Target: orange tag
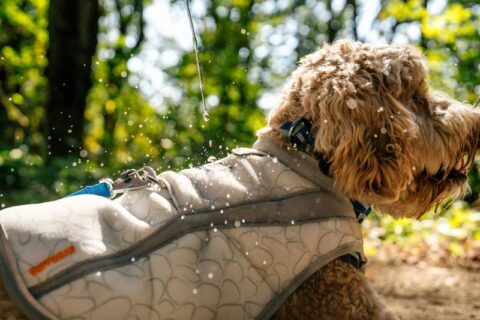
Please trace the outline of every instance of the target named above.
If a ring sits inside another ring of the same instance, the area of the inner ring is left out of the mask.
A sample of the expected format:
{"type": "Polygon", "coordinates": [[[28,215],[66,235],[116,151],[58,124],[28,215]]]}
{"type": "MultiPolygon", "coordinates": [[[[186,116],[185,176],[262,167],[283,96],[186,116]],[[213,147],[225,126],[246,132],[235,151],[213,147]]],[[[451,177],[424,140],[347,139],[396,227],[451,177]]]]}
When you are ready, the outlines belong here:
{"type": "Polygon", "coordinates": [[[52,256],[48,257],[37,265],[32,267],[29,269],[29,273],[34,276],[42,272],[50,265],[54,264],[67,257],[75,253],[76,249],[74,245],[71,245],[57,253],[52,256]]]}

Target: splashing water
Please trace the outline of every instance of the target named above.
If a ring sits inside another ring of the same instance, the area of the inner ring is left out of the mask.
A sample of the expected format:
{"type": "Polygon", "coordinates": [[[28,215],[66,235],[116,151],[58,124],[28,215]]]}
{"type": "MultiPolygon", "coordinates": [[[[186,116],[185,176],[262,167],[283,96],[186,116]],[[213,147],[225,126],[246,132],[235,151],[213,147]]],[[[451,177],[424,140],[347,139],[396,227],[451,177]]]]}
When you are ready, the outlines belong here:
{"type": "Polygon", "coordinates": [[[203,107],[204,111],[202,116],[204,121],[208,122],[210,118],[210,116],[208,113],[205,98],[203,80],[203,76],[199,60],[199,55],[198,44],[194,28],[189,2],[189,0],[185,0],[189,19],[190,29],[191,29],[194,48],[197,69],[199,77],[199,83],[202,100],[203,107]]]}

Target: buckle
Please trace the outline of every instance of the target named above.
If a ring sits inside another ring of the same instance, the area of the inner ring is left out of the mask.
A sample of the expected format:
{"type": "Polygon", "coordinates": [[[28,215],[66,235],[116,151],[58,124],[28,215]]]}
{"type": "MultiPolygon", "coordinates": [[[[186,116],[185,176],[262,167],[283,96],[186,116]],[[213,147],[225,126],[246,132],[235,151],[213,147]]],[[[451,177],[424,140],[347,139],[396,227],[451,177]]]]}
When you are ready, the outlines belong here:
{"type": "Polygon", "coordinates": [[[298,148],[308,151],[312,148],[311,125],[310,121],[304,118],[299,117],[292,122],[287,135],[287,141],[292,144],[298,148]]]}
{"type": "Polygon", "coordinates": [[[112,188],[114,193],[120,193],[125,192],[129,190],[136,190],[144,188],[148,186],[152,182],[157,184],[166,189],[166,185],[160,180],[158,180],[154,169],[148,166],[144,166],[143,168],[139,169],[130,169],[122,172],[120,176],[116,181],[112,183],[112,188]]]}

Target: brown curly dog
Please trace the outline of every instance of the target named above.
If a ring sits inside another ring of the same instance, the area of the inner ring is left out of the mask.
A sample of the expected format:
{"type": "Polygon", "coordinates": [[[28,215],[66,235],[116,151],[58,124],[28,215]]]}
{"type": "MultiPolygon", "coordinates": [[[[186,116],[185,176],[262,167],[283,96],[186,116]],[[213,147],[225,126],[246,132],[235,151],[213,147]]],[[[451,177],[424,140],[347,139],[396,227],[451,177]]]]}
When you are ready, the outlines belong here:
{"type": "MultiPolygon", "coordinates": [[[[421,53],[413,47],[405,45],[372,45],[343,40],[324,47],[302,59],[290,82],[285,88],[281,102],[270,114],[268,126],[260,131],[259,135],[272,136],[284,143],[285,136],[276,129],[283,123],[301,117],[311,120],[315,142],[314,152],[323,156],[330,163],[330,172],[338,189],[351,198],[360,199],[372,205],[377,211],[397,217],[417,218],[446,199],[462,196],[468,191],[467,175],[479,147],[480,129],[480,112],[468,105],[439,92],[429,92],[426,63],[421,53]]],[[[296,291],[275,315],[275,319],[397,319],[383,304],[360,271],[337,259],[315,274],[296,291]]]]}
{"type": "MultiPolygon", "coordinates": [[[[273,110],[269,118],[268,126],[259,132],[259,136],[272,137],[286,147],[285,134],[279,130],[283,123],[302,117],[311,121],[314,147],[310,155],[324,159],[329,165],[328,173],[334,179],[336,188],[350,198],[370,204],[378,211],[397,217],[418,217],[447,198],[462,196],[468,191],[467,175],[479,146],[480,112],[468,105],[455,100],[442,93],[429,92],[425,62],[421,53],[412,47],[403,45],[372,45],[344,40],[327,45],[302,59],[289,84],[285,87],[283,97],[278,107],[273,110]]],[[[361,271],[340,259],[336,259],[314,274],[295,291],[274,315],[273,319],[396,319],[369,285],[361,271]]],[[[0,318],[23,318],[8,300],[2,288],[0,292],[0,318]]]]}

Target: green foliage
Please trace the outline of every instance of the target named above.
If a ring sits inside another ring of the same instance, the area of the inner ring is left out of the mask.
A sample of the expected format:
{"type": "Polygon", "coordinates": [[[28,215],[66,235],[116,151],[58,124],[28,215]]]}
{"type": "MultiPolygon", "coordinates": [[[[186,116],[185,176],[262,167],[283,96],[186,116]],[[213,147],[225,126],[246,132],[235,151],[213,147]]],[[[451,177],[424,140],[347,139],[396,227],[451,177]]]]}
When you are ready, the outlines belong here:
{"type": "Polygon", "coordinates": [[[378,16],[382,19],[395,19],[394,29],[398,30],[401,25],[420,25],[420,38],[416,42],[424,51],[429,63],[430,72],[433,87],[448,93],[460,100],[464,99],[473,103],[480,92],[478,84],[480,80],[479,66],[480,62],[480,6],[477,1],[463,1],[462,4],[456,1],[449,1],[440,14],[432,14],[427,9],[429,1],[419,0],[399,1],[388,1],[378,16]]]}
{"type": "Polygon", "coordinates": [[[45,98],[46,79],[44,73],[47,64],[46,51],[48,38],[47,29],[47,0],[16,0],[14,1],[0,1],[0,126],[1,130],[0,139],[0,146],[15,147],[25,144],[31,149],[40,150],[43,142],[41,128],[45,98]]]}
{"type": "Polygon", "coordinates": [[[473,243],[480,241],[480,214],[477,210],[470,209],[467,203],[458,201],[451,204],[450,208],[444,209],[439,209],[438,212],[431,211],[418,220],[410,219],[400,219],[396,220],[388,216],[384,216],[374,215],[364,222],[366,229],[369,231],[367,235],[367,241],[370,245],[369,250],[369,254],[374,254],[376,248],[380,247],[380,243],[397,245],[401,248],[420,248],[424,245],[440,247],[453,256],[464,256],[471,248],[473,243]]]}

